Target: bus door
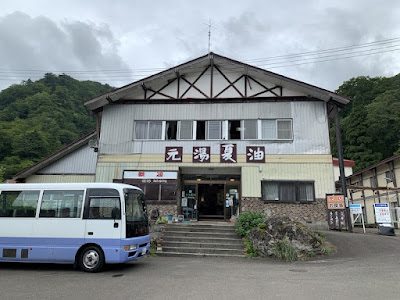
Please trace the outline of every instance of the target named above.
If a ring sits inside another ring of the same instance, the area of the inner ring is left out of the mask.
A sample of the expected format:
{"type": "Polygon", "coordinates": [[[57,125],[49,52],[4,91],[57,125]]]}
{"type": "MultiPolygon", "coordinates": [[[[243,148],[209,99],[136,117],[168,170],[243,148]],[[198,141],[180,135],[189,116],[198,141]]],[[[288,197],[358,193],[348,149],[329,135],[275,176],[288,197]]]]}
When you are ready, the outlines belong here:
{"type": "Polygon", "coordinates": [[[84,220],[85,218],[85,243],[97,243],[104,247],[110,246],[111,247],[120,245],[121,234],[122,230],[121,213],[121,202],[118,190],[114,189],[88,189],[85,201],[84,220]]]}

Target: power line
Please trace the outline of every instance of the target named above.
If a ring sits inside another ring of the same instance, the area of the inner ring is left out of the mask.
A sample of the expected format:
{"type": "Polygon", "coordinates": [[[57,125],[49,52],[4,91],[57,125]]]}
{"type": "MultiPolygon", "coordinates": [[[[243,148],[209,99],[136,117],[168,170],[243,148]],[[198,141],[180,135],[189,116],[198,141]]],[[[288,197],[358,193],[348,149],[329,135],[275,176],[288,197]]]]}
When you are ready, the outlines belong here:
{"type": "MultiPolygon", "coordinates": [[[[360,57],[392,52],[400,50],[400,43],[400,38],[394,38],[362,44],[353,45],[344,47],[339,47],[315,51],[309,51],[301,53],[246,60],[242,61],[248,63],[252,62],[257,67],[263,67],[267,69],[273,69],[287,67],[338,60],[360,57]]],[[[53,70],[53,71],[37,69],[0,69],[0,80],[8,80],[40,75],[44,73],[63,73],[91,79],[99,79],[103,78],[110,81],[133,80],[137,80],[168,69],[169,68],[144,68],[140,69],[123,69],[89,70],[53,70]]],[[[199,67],[192,67],[190,73],[198,72],[199,67]]],[[[232,71],[236,68],[231,68],[232,71]]]]}

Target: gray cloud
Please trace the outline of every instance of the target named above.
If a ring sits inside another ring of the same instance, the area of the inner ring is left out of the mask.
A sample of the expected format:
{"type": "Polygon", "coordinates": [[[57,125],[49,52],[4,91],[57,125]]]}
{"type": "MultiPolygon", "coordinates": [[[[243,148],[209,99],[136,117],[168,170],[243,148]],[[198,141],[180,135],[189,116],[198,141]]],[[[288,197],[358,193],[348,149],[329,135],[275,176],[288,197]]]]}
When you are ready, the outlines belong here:
{"type": "MultiPolygon", "coordinates": [[[[118,54],[119,41],[116,39],[108,26],[91,23],[64,21],[59,25],[47,17],[37,17],[33,18],[24,13],[16,12],[0,18],[0,61],[1,69],[8,69],[7,73],[0,73],[0,87],[4,87],[9,82],[19,82],[28,78],[35,79],[42,77],[45,72],[70,71],[117,69],[129,69],[127,65],[118,54]],[[36,72],[32,70],[42,70],[42,72],[36,72]]],[[[74,73],[70,76],[87,80],[89,73],[74,73]]],[[[98,80],[105,81],[104,76],[91,72],[91,76],[98,80]]]]}

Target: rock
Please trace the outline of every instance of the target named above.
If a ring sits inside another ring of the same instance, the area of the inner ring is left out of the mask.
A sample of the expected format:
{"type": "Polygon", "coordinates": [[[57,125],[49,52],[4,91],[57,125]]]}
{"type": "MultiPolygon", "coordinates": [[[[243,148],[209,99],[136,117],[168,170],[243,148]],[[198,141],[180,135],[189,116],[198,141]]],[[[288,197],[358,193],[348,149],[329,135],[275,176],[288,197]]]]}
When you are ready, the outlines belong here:
{"type": "Polygon", "coordinates": [[[249,239],[251,244],[257,251],[259,256],[265,257],[267,256],[280,257],[281,253],[278,253],[280,245],[291,245],[285,247],[287,248],[292,247],[297,254],[297,257],[315,255],[321,253],[323,244],[323,241],[320,235],[308,229],[302,224],[299,222],[294,221],[288,217],[270,217],[259,227],[254,229],[250,232],[249,239]]]}

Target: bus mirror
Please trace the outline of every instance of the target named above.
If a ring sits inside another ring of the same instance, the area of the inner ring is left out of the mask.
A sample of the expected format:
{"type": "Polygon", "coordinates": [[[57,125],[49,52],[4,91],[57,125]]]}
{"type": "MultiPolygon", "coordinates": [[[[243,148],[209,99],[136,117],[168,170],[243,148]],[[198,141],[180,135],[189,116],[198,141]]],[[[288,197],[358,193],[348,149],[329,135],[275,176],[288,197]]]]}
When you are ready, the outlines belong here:
{"type": "Polygon", "coordinates": [[[115,207],[112,209],[111,216],[115,221],[115,219],[119,219],[121,218],[120,214],[120,210],[116,207],[115,207]]]}

